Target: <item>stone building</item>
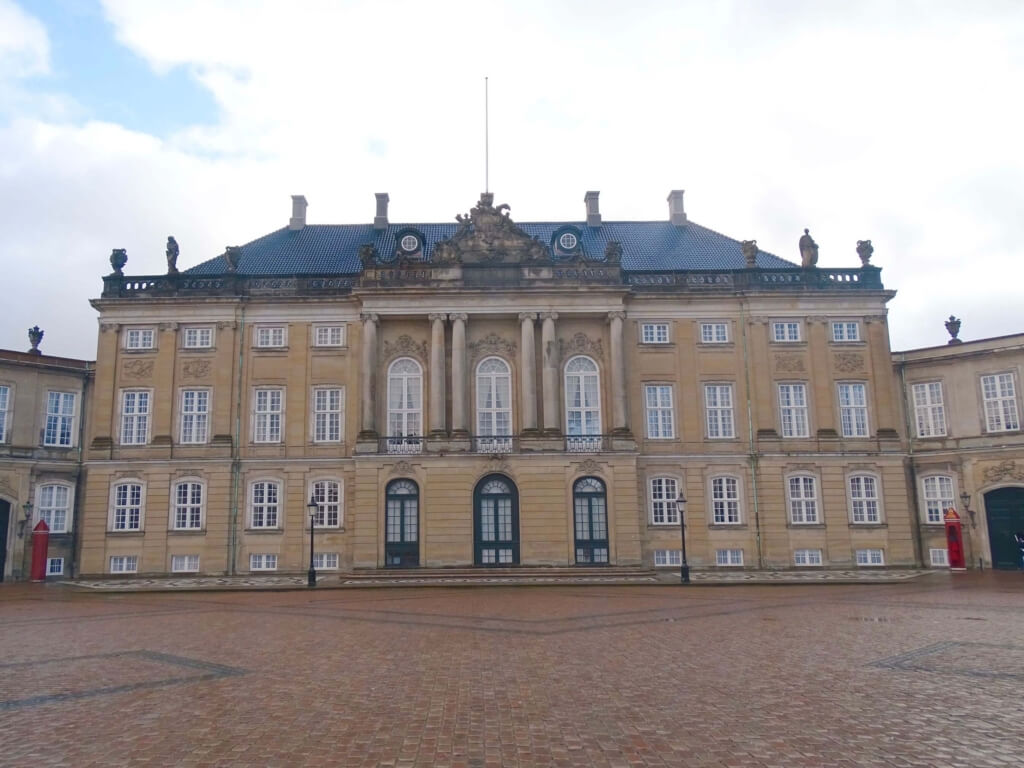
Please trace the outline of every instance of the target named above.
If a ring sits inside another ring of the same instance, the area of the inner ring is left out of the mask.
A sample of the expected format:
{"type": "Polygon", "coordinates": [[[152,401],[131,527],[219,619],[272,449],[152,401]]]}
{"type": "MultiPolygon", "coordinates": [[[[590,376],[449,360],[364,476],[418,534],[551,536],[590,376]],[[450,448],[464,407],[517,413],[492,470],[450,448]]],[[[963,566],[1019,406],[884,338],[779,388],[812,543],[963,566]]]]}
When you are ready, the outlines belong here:
{"type": "Polygon", "coordinates": [[[381,193],[371,225],[308,225],[305,199],[297,195],[288,226],[178,273],[176,244],[168,250],[168,275],[125,277],[125,253],[116,251],[100,298],[96,385],[86,449],[87,487],[81,524],[82,574],[299,571],[307,566],[312,504],[317,569],[535,565],[676,566],[680,556],[680,499],[684,498],[688,559],[696,568],[843,567],[916,564],[915,526],[905,473],[900,389],[893,375],[886,320],[887,291],[866,252],[855,269],[816,268],[817,248],[809,234],[799,240],[803,267],[695,224],[684,213],[682,191],[671,192],[667,220],[647,222],[602,221],[597,192],[587,192],[585,218],[575,222],[516,223],[489,193],[453,224],[399,224],[388,221],[388,196],[381,193]]]}
{"type": "Polygon", "coordinates": [[[31,568],[31,532],[40,519],[45,519],[50,530],[47,571],[48,577],[59,578],[73,575],[81,495],[81,455],[93,374],[93,362],[45,355],[37,349],[43,333],[36,327],[29,332],[33,347],[28,353],[0,349],[0,581],[27,579],[31,568]]]}
{"type": "Polygon", "coordinates": [[[894,353],[894,370],[904,392],[904,409],[907,416],[907,447],[910,489],[917,502],[923,563],[939,567],[948,563],[942,513],[943,509],[957,508],[963,520],[965,556],[971,567],[1020,568],[1023,563],[1013,533],[1024,532],[1024,434],[1021,430],[1021,377],[1024,372],[1024,333],[961,343],[957,338],[960,322],[952,317],[946,324],[953,337],[947,345],[894,353]]]}

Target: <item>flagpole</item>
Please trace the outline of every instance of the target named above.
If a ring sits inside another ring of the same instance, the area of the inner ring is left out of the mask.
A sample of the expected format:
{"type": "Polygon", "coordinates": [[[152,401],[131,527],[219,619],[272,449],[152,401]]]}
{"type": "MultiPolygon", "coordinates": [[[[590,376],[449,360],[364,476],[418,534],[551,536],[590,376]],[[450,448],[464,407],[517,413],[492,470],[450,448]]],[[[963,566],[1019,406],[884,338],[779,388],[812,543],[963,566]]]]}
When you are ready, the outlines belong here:
{"type": "Polygon", "coordinates": [[[485,76],[485,192],[489,192],[489,90],[488,77],[485,76]]]}

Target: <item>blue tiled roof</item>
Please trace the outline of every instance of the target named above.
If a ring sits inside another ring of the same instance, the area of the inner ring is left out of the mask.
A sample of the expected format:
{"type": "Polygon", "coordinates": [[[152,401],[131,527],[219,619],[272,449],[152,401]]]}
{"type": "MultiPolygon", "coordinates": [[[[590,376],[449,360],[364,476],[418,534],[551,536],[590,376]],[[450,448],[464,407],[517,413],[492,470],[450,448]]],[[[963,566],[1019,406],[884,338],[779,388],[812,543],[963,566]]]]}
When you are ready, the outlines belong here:
{"type": "MultiPolygon", "coordinates": [[[[418,230],[425,238],[425,260],[430,260],[434,244],[455,234],[458,224],[390,224],[385,230],[377,231],[370,225],[308,225],[300,230],[280,229],[243,245],[237,273],[245,275],[322,274],[358,274],[361,270],[358,252],[360,245],[373,242],[381,255],[395,253],[396,234],[406,229],[418,230]]],[[[582,246],[586,254],[601,257],[609,240],[622,243],[622,269],[633,272],[674,270],[741,269],[747,267],[738,241],[693,223],[678,228],[666,221],[633,222],[603,222],[600,227],[592,228],[581,222],[553,222],[515,223],[519,228],[548,246],[555,231],[565,226],[575,227],[582,233],[582,246]]],[[[226,270],[226,261],[220,256],[186,270],[190,274],[201,275],[223,274],[226,270]]],[[[762,268],[798,268],[796,264],[759,250],[756,264],[762,268]]]]}

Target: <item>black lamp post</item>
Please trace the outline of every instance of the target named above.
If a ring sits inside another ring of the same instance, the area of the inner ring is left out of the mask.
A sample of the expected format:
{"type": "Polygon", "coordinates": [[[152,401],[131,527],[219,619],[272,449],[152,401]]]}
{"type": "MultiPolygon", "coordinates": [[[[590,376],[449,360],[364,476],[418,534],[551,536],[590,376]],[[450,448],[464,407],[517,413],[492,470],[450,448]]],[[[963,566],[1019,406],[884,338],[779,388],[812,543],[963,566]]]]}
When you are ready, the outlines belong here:
{"type": "Polygon", "coordinates": [[[685,521],[684,514],[686,500],[681,490],[677,498],[677,510],[679,518],[681,533],[681,568],[680,570],[681,584],[690,584],[690,570],[687,562],[686,549],[685,521]]]}
{"type": "Polygon", "coordinates": [[[310,554],[307,587],[315,587],[317,584],[317,576],[314,561],[314,533],[316,517],[320,508],[312,494],[307,507],[310,517],[310,554]]]}

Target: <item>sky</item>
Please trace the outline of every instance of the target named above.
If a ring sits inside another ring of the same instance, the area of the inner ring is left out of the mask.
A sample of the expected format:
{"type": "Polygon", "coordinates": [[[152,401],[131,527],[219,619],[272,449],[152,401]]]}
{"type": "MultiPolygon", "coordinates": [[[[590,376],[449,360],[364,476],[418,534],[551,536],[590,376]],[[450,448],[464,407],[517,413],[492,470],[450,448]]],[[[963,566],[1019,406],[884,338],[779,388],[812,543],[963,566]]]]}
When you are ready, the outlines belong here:
{"type": "Polygon", "coordinates": [[[0,348],[28,349],[27,327],[42,326],[46,354],[94,358],[97,316],[88,301],[99,296],[112,248],[128,249],[127,275],[161,274],[167,235],[180,243],[179,269],[189,267],[287,224],[293,193],[307,196],[309,223],[369,223],[374,215],[374,192],[389,192],[391,221],[448,221],[473,206],[484,186],[484,76],[489,77],[490,188],[517,221],[584,219],[583,192],[598,189],[604,220],[665,220],[669,189],[685,189],[689,219],[797,262],[797,240],[807,226],[820,247],[819,267],[857,267],[856,241],[871,238],[885,285],[899,292],[889,305],[892,347],[902,349],[946,343],[945,317],[958,315],[964,340],[1024,332],[1020,282],[1024,275],[1024,2],[975,0],[959,2],[787,0],[722,2],[565,0],[499,2],[287,0],[0,0],[0,348]]]}

